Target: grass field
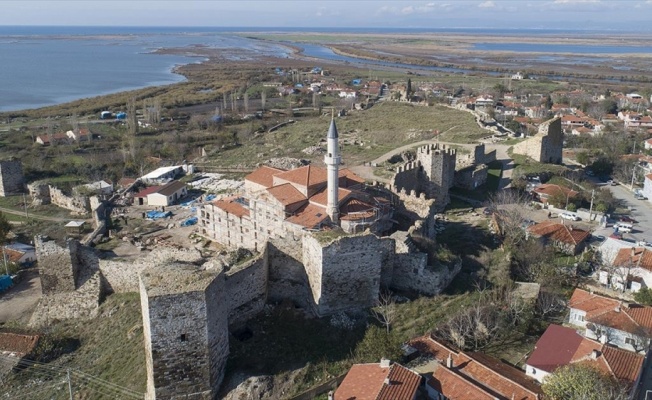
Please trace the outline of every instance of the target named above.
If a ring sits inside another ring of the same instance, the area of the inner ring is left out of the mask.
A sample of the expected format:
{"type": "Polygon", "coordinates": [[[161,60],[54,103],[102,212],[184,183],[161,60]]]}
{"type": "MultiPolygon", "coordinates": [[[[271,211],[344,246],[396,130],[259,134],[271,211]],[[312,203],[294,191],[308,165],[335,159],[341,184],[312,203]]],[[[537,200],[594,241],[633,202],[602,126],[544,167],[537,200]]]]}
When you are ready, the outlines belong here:
{"type": "MultiPolygon", "coordinates": [[[[424,140],[433,139],[435,131],[443,132],[439,140],[468,143],[487,135],[487,131],[478,127],[471,114],[442,106],[425,107],[405,103],[391,102],[381,102],[364,111],[354,111],[344,117],[336,119],[340,140],[343,144],[342,153],[345,164],[355,165],[365,161],[369,161],[397,147],[424,140]]],[[[304,117],[272,133],[257,134],[239,146],[219,151],[212,160],[216,165],[225,166],[240,164],[254,165],[270,158],[282,156],[320,160],[322,156],[308,156],[301,151],[310,146],[318,145],[320,141],[325,138],[330,122],[330,116],[304,117]]],[[[266,123],[271,126],[275,120],[266,123]]]]}

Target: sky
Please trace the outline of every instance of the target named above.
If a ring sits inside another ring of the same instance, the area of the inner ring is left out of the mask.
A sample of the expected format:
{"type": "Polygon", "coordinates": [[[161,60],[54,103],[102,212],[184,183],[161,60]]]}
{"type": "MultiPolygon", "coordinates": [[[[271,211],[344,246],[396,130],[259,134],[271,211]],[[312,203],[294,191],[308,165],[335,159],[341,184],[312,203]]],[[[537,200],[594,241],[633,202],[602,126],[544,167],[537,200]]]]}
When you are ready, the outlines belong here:
{"type": "Polygon", "coordinates": [[[408,0],[319,0],[110,0],[0,0],[0,25],[127,26],[195,26],[218,27],[315,27],[416,28],[513,28],[652,31],[652,0],[408,0]]]}

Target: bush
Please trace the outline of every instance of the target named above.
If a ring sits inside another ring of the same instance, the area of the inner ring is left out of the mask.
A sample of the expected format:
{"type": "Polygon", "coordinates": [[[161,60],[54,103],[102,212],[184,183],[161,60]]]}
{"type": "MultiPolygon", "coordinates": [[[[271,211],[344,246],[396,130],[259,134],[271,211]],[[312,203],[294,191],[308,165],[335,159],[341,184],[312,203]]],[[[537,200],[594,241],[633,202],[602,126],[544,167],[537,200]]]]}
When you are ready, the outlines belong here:
{"type": "Polygon", "coordinates": [[[567,207],[567,210],[573,212],[577,211],[577,205],[573,203],[569,203],[567,207]]]}
{"type": "Polygon", "coordinates": [[[652,289],[648,288],[644,288],[634,294],[634,297],[635,301],[641,304],[648,305],[652,305],[652,289]]]}

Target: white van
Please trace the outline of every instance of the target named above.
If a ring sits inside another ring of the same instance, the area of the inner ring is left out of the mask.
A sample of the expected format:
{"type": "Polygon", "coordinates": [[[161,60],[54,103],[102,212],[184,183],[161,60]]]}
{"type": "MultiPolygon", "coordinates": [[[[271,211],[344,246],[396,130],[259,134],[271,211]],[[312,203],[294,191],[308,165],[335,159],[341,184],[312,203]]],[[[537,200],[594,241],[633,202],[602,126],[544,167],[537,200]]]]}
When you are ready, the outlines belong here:
{"type": "Polygon", "coordinates": [[[614,228],[618,228],[618,232],[629,233],[633,230],[633,226],[631,223],[619,222],[615,224],[614,223],[614,228]]]}

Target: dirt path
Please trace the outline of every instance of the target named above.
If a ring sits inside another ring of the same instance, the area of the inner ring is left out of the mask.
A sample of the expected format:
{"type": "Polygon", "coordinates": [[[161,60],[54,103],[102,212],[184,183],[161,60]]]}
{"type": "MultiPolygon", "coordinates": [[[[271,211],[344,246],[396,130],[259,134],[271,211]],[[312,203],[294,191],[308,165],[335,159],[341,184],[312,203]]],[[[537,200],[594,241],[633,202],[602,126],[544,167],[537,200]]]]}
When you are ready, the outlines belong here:
{"type": "MultiPolygon", "coordinates": [[[[53,217],[43,216],[35,214],[28,214],[29,218],[34,219],[47,221],[60,222],[66,221],[71,218],[65,219],[67,218],[53,217]]],[[[2,207],[0,207],[0,212],[15,215],[21,216],[25,217],[25,212],[2,207]]]]}
{"type": "Polygon", "coordinates": [[[22,322],[28,321],[34,308],[41,297],[41,284],[37,269],[34,267],[26,271],[21,282],[0,295],[0,324],[15,320],[22,322]]]}

